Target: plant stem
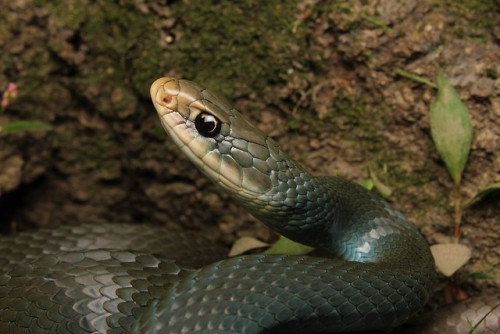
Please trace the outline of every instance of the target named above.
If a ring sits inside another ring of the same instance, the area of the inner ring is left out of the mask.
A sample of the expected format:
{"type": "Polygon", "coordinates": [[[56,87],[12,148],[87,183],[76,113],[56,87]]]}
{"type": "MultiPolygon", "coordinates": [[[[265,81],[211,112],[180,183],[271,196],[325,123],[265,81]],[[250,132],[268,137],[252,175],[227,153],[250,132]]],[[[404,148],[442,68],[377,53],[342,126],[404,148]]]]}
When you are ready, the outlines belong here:
{"type": "Polygon", "coordinates": [[[352,12],[359,16],[365,20],[373,24],[375,27],[387,30],[389,29],[388,26],[381,21],[374,17],[364,14],[363,13],[356,10],[352,9],[352,12]]]}
{"type": "Polygon", "coordinates": [[[460,180],[457,181],[459,182],[455,182],[452,192],[452,199],[454,211],[454,227],[453,240],[454,244],[459,242],[460,234],[460,227],[462,216],[462,209],[460,193],[460,180]]]}
{"type": "Polygon", "coordinates": [[[410,73],[400,69],[396,69],[395,72],[395,74],[409,79],[426,85],[435,89],[437,89],[437,85],[431,81],[415,74],[410,73]]]}

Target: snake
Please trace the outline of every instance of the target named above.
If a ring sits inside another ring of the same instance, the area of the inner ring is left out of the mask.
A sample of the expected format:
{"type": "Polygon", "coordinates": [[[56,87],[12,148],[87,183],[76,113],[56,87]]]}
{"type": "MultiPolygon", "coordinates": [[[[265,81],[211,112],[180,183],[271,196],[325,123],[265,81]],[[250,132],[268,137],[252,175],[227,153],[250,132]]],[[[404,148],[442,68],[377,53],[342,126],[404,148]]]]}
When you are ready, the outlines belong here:
{"type": "MultiPolygon", "coordinates": [[[[191,81],[163,77],[153,83],[150,90],[152,101],[164,129],[188,159],[203,173],[255,217],[280,234],[296,241],[327,252],[329,256],[253,254],[223,260],[224,249],[196,233],[169,231],[154,225],[96,222],[80,225],[67,225],[2,237],[0,245],[0,332],[5,333],[329,333],[382,330],[386,331],[401,325],[420,312],[432,295],[436,278],[433,259],[427,242],[415,226],[390,204],[375,193],[340,176],[313,176],[281,149],[277,142],[249,122],[223,97],[191,81]]],[[[442,317],[445,323],[431,326],[427,332],[465,333],[452,318],[442,317]]],[[[500,314],[494,313],[478,328],[494,334],[500,324],[500,314]]],[[[474,307],[483,308],[500,303],[499,296],[490,296],[489,301],[474,307]]]]}

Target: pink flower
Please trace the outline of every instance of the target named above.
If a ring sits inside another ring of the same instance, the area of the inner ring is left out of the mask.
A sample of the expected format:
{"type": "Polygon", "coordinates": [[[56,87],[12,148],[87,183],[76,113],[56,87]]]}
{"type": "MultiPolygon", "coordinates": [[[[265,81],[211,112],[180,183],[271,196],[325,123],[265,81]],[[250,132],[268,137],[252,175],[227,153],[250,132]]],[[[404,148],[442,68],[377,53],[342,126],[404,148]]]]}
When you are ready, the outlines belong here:
{"type": "Polygon", "coordinates": [[[18,96],[18,88],[16,84],[12,82],[9,82],[6,89],[2,94],[1,96],[2,100],[1,101],[1,108],[4,109],[9,105],[9,102],[18,96]]]}
{"type": "Polygon", "coordinates": [[[17,85],[14,83],[13,82],[9,82],[7,88],[6,92],[4,93],[8,94],[9,97],[13,98],[17,97],[18,93],[17,85]]]}

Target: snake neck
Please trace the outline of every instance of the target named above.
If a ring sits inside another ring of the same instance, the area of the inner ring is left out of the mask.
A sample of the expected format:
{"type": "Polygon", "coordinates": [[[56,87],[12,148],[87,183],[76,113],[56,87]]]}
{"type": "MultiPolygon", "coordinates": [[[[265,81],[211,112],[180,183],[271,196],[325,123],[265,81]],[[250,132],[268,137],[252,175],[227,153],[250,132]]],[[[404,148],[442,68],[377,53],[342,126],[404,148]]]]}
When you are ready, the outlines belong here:
{"type": "Polygon", "coordinates": [[[330,201],[327,189],[310,174],[303,170],[298,163],[280,153],[281,160],[268,162],[271,167],[268,174],[271,186],[268,191],[251,199],[245,196],[241,197],[236,196],[236,200],[245,207],[253,215],[269,227],[277,232],[294,240],[316,247],[323,245],[328,241],[329,237],[325,237],[325,223],[331,215],[329,201],[330,201]]]}
{"type": "Polygon", "coordinates": [[[270,187],[266,192],[252,198],[241,193],[234,196],[249,212],[272,229],[293,240],[313,247],[322,249],[347,260],[360,262],[399,261],[415,258],[415,254],[426,254],[430,257],[427,244],[414,225],[408,222],[404,216],[379,196],[348,180],[337,176],[314,177],[282,151],[272,139],[267,139],[271,158],[266,160],[269,167],[268,175],[270,187]],[[409,245],[403,250],[400,249],[399,244],[409,245]]]}
{"type": "MultiPolygon", "coordinates": [[[[328,187],[306,171],[295,161],[288,156],[273,139],[266,137],[265,144],[269,154],[267,159],[260,162],[259,167],[265,176],[261,183],[265,185],[267,189],[259,192],[245,191],[232,192],[228,189],[230,194],[255,217],[275,231],[291,239],[316,248],[324,248],[331,251],[332,245],[332,236],[329,231],[329,226],[332,218],[336,213],[328,187]]],[[[226,188],[220,181],[221,187],[226,188]]]]}

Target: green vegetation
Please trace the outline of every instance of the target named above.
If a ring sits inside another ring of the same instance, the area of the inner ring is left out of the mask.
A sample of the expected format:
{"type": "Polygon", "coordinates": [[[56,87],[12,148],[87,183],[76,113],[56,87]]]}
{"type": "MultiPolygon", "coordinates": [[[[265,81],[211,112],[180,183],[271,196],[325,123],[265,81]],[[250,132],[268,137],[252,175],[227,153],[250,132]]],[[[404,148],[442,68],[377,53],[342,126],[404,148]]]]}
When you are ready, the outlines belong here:
{"type": "Polygon", "coordinates": [[[447,11],[453,15],[454,21],[450,28],[454,35],[460,38],[471,38],[483,40],[491,38],[484,33],[484,30],[489,31],[493,35],[493,31],[498,24],[500,17],[498,10],[498,1],[490,0],[476,0],[472,1],[468,0],[437,0],[436,3],[441,6],[446,7],[447,11]]]}
{"type": "MultiPolygon", "coordinates": [[[[91,5],[84,2],[75,2],[59,1],[52,4],[52,9],[59,25],[72,27],[79,30],[79,34],[70,38],[77,49],[80,43],[88,45],[94,57],[92,63],[86,65],[87,72],[79,75],[82,79],[80,83],[85,86],[99,85],[105,95],[115,87],[126,86],[135,90],[145,97],[149,95],[148,87],[152,79],[156,78],[163,69],[163,60],[161,56],[161,48],[158,42],[159,34],[154,24],[154,15],[146,15],[135,8],[132,1],[106,2],[101,4],[91,5]]],[[[53,42],[50,46],[56,50],[64,46],[53,42]]],[[[113,104],[110,109],[118,109],[113,104]]],[[[103,105],[105,110],[109,106],[103,105]]],[[[65,40],[59,43],[64,44],[65,40]]]]}
{"type": "MultiPolygon", "coordinates": [[[[15,121],[9,122],[0,127],[0,135],[7,135],[19,132],[27,131],[40,130],[48,130],[52,128],[49,125],[41,122],[35,121],[29,121],[23,120],[21,121],[15,121]]],[[[1,116],[10,103],[18,96],[18,89],[16,84],[10,81],[4,91],[0,92],[1,99],[0,110],[0,116],[1,116]]]]}
{"type": "Polygon", "coordinates": [[[227,96],[232,96],[250,93],[254,90],[263,91],[268,85],[286,81],[287,72],[294,62],[303,62],[308,58],[305,54],[305,37],[299,28],[295,33],[291,30],[294,25],[298,0],[282,2],[247,0],[238,2],[198,2],[195,10],[192,2],[188,1],[179,2],[172,6],[174,17],[178,18],[183,34],[178,37],[178,41],[171,47],[171,59],[163,65],[164,70],[175,70],[183,75],[227,96]]]}
{"type": "Polygon", "coordinates": [[[463,215],[463,211],[492,192],[500,190],[500,183],[490,184],[477,191],[476,195],[463,204],[461,197],[461,189],[462,173],[467,163],[469,153],[471,146],[473,131],[469,113],[456,91],[446,80],[443,73],[439,72],[436,79],[437,85],[413,74],[396,69],[396,74],[437,89],[437,94],[431,106],[430,113],[430,120],[431,134],[437,150],[447,169],[454,183],[451,193],[451,201],[454,213],[453,223],[454,227],[453,232],[453,244],[437,244],[430,247],[434,256],[438,270],[447,276],[451,276],[471,258],[471,251],[469,247],[459,244],[460,236],[460,228],[463,215]]]}

